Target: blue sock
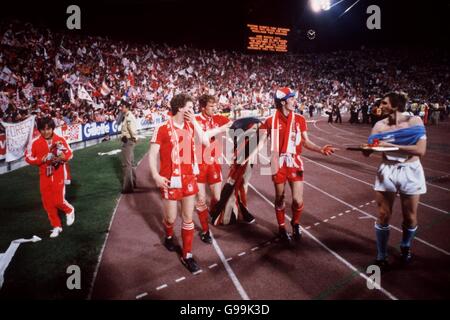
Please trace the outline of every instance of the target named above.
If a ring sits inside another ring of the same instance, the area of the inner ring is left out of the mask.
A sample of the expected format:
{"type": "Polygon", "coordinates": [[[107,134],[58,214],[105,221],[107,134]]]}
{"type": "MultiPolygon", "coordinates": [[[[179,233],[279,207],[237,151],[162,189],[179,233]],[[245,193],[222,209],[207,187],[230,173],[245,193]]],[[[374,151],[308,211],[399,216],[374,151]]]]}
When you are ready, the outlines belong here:
{"type": "Polygon", "coordinates": [[[403,233],[402,240],[400,246],[403,247],[410,247],[411,245],[411,243],[416,233],[418,227],[417,226],[413,228],[403,228],[403,233]]]}
{"type": "Polygon", "coordinates": [[[377,223],[375,223],[375,228],[377,243],[377,260],[383,260],[387,258],[387,246],[389,238],[389,225],[381,225],[377,223]]]}

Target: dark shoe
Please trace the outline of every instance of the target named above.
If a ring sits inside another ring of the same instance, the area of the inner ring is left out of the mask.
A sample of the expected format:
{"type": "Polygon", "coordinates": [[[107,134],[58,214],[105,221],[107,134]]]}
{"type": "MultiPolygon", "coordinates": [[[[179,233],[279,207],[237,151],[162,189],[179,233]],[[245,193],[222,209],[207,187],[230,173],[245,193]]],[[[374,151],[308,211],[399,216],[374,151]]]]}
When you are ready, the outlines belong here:
{"type": "Polygon", "coordinates": [[[212,239],[210,235],[210,232],[208,231],[204,233],[200,233],[200,237],[203,242],[208,244],[212,244],[212,239]]]}
{"type": "Polygon", "coordinates": [[[187,255],[190,257],[186,258],[182,257],[180,258],[183,265],[192,273],[196,272],[196,271],[200,270],[200,268],[197,263],[193,258],[194,257],[187,255]]]}
{"type": "Polygon", "coordinates": [[[279,228],[279,236],[280,240],[281,240],[286,243],[290,244],[292,242],[292,238],[290,234],[287,232],[285,228],[279,228]]]}
{"type": "Polygon", "coordinates": [[[244,222],[250,224],[255,222],[255,219],[253,215],[249,212],[247,207],[240,201],[238,201],[238,205],[244,222]]]}
{"type": "Polygon", "coordinates": [[[176,250],[176,247],[173,240],[173,237],[169,238],[166,237],[164,241],[164,246],[165,246],[167,250],[172,252],[176,250]]]}
{"type": "Polygon", "coordinates": [[[134,192],[134,190],[132,189],[125,189],[127,190],[122,190],[121,193],[124,194],[130,194],[134,192]]]}
{"type": "Polygon", "coordinates": [[[301,229],[299,224],[292,224],[293,234],[293,236],[294,240],[298,241],[302,238],[302,234],[301,229]]]}
{"type": "Polygon", "coordinates": [[[376,265],[380,268],[381,272],[384,272],[389,271],[390,267],[389,263],[387,259],[383,259],[381,260],[375,260],[374,265],[376,265]]]}
{"type": "Polygon", "coordinates": [[[402,263],[407,264],[411,262],[412,258],[411,250],[410,247],[404,247],[400,246],[400,255],[402,263]]]}
{"type": "Polygon", "coordinates": [[[246,223],[250,224],[255,222],[255,220],[254,216],[247,211],[243,211],[242,213],[243,221],[246,223]]]}

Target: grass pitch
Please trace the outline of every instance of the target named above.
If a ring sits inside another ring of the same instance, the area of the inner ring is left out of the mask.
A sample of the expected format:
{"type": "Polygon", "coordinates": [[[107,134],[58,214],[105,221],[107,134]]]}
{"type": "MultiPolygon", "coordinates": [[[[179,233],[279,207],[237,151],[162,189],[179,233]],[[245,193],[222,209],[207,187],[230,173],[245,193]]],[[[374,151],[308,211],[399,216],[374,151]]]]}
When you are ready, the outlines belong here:
{"type": "MultiPolygon", "coordinates": [[[[121,142],[114,140],[76,151],[70,163],[72,178],[72,184],[66,187],[66,199],[76,208],[76,222],[70,227],[65,226],[65,217],[61,214],[63,231],[57,239],[49,239],[50,224],[40,200],[38,168],[28,166],[0,176],[0,248],[0,254],[6,251],[11,241],[20,238],[30,238],[34,235],[41,237],[42,241],[35,243],[25,243],[20,246],[4,274],[5,280],[0,293],[0,299],[85,299],[88,295],[93,275],[114,209],[120,196],[121,180],[121,154],[99,156],[98,152],[106,152],[121,148],[121,142]],[[66,272],[69,265],[79,265],[81,272],[81,289],[68,290],[66,283],[69,276],[66,272]]],[[[140,160],[148,149],[150,139],[146,138],[138,143],[135,149],[136,163],[140,160]]]]}

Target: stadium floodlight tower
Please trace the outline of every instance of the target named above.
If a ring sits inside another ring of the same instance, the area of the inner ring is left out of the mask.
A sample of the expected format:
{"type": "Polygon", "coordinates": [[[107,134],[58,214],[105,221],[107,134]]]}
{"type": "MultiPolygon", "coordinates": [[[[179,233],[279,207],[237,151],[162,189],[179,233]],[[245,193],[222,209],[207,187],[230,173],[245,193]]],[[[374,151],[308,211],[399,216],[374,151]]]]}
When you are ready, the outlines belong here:
{"type": "Polygon", "coordinates": [[[310,0],[310,3],[312,11],[317,13],[321,11],[328,11],[331,7],[331,0],[310,0]]]}

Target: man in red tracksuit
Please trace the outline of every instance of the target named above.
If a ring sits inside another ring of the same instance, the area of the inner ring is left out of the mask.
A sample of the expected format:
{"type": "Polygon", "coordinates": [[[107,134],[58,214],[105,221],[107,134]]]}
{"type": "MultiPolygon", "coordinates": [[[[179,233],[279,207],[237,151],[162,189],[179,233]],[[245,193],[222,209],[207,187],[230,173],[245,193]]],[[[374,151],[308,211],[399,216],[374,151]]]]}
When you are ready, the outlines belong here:
{"type": "Polygon", "coordinates": [[[75,212],[74,207],[65,200],[65,180],[67,180],[66,162],[72,158],[72,151],[64,138],[54,134],[55,124],[52,118],[43,118],[38,120],[37,126],[41,135],[32,142],[31,149],[26,150],[25,155],[25,160],[31,165],[35,165],[39,167],[40,179],[40,189],[43,206],[47,213],[53,229],[49,237],[55,238],[62,232],[61,221],[58,215],[58,210],[63,211],[66,215],[66,222],[68,226],[73,225],[75,218],[75,212]]]}

